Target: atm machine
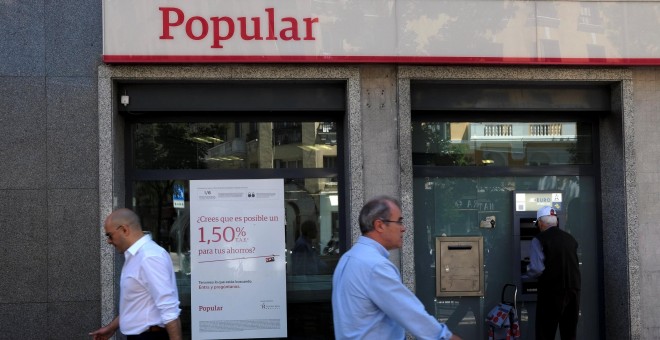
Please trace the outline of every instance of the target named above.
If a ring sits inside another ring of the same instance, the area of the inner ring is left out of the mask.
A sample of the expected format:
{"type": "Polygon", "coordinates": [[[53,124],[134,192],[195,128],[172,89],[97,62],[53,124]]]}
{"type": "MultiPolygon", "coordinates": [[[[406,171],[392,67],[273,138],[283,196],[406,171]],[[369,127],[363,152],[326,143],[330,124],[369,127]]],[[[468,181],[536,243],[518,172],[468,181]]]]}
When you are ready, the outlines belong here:
{"type": "Polygon", "coordinates": [[[539,229],[535,226],[536,214],[539,209],[544,206],[550,206],[554,208],[557,213],[559,228],[564,224],[565,215],[562,211],[562,207],[563,195],[561,191],[513,191],[514,206],[513,217],[513,247],[513,265],[516,284],[518,288],[519,296],[518,300],[525,301],[536,301],[538,281],[534,279],[522,279],[522,275],[526,272],[529,261],[529,256],[532,239],[539,233],[539,229]]]}

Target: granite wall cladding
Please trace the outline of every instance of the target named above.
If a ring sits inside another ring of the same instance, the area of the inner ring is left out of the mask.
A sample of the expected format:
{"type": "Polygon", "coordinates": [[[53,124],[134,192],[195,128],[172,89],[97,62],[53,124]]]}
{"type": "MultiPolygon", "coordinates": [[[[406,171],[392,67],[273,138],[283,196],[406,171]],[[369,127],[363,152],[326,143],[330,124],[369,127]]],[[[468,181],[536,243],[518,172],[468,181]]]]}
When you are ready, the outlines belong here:
{"type": "Polygon", "coordinates": [[[97,67],[101,62],[101,1],[36,0],[32,1],[5,1],[0,3],[0,113],[0,230],[4,234],[0,239],[0,339],[86,339],[88,333],[100,325],[100,271],[98,209],[98,156],[97,67]]]}
{"type": "Polygon", "coordinates": [[[660,219],[660,210],[657,205],[660,200],[660,132],[660,101],[660,71],[652,68],[640,68],[633,71],[634,78],[633,87],[635,110],[635,128],[634,149],[637,155],[637,163],[636,180],[638,188],[637,210],[639,228],[638,232],[639,252],[639,284],[640,298],[637,302],[639,309],[641,332],[641,339],[657,339],[660,335],[660,271],[660,266],[658,246],[660,242],[660,229],[657,224],[660,219]]]}

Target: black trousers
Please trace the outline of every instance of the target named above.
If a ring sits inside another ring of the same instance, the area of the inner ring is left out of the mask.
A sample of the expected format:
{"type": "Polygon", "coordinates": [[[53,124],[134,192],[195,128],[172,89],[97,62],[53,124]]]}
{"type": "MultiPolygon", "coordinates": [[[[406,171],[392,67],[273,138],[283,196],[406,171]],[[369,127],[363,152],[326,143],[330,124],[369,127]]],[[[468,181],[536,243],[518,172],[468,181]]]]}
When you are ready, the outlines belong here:
{"type": "Polygon", "coordinates": [[[543,291],[539,291],[537,303],[535,324],[536,332],[536,340],[554,340],[557,328],[559,325],[560,335],[562,340],[575,340],[576,338],[580,300],[580,290],[576,289],[562,289],[564,290],[543,291]]]}
{"type": "Polygon", "coordinates": [[[127,339],[130,340],[169,340],[169,336],[167,332],[168,331],[163,330],[161,331],[147,331],[137,335],[127,335],[127,339]]]}

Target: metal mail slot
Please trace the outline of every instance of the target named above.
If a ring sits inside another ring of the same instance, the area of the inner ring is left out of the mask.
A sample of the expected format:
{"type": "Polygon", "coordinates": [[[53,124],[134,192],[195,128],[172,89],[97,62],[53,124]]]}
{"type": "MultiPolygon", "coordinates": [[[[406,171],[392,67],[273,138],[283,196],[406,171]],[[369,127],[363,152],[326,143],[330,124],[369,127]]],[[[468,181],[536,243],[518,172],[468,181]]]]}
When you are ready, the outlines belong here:
{"type": "Polygon", "coordinates": [[[470,245],[460,245],[458,246],[448,246],[448,250],[468,250],[472,249],[472,246],[470,245]]]}
{"type": "Polygon", "coordinates": [[[436,296],[440,297],[447,296],[484,296],[483,249],[483,237],[479,236],[472,237],[436,237],[436,296]]]}

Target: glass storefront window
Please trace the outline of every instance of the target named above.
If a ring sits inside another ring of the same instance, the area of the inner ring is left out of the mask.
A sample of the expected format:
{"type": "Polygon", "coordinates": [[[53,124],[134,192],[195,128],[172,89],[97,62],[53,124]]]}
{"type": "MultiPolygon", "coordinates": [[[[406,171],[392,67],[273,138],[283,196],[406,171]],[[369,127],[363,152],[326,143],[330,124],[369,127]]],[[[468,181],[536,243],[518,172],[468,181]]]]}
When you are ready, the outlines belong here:
{"type": "Polygon", "coordinates": [[[262,168],[324,168],[324,158],[337,156],[337,126],[335,122],[308,122],[292,121],[288,122],[175,123],[138,123],[131,125],[134,138],[133,158],[136,169],[229,169],[262,168]]]}
{"type": "Polygon", "coordinates": [[[129,158],[127,162],[127,205],[136,211],[142,220],[143,226],[161,246],[170,252],[175,268],[182,310],[181,318],[185,338],[190,338],[191,334],[189,184],[191,179],[222,179],[224,174],[229,174],[229,178],[261,178],[265,176],[284,179],[285,242],[282,246],[287,255],[287,317],[289,338],[332,338],[331,277],[339,257],[341,236],[340,179],[341,155],[338,154],[338,121],[284,121],[270,122],[256,121],[234,122],[151,122],[138,120],[127,124],[131,133],[129,158]],[[185,208],[175,208],[173,202],[174,188],[184,188],[185,208]]]}
{"type": "Polygon", "coordinates": [[[453,122],[432,121],[413,121],[412,126],[413,165],[440,166],[531,166],[592,164],[592,138],[591,123],[573,122],[453,122]]]}
{"type": "MultiPolygon", "coordinates": [[[[597,126],[592,119],[578,113],[517,113],[503,114],[495,112],[472,113],[465,121],[442,118],[443,112],[434,117],[426,112],[413,113],[412,136],[416,293],[429,311],[464,338],[471,339],[487,338],[488,328],[484,321],[487,313],[501,301],[503,288],[508,284],[520,285],[520,275],[530,242],[528,235],[519,230],[534,212],[517,204],[514,194],[524,192],[543,194],[557,193],[563,198],[559,225],[574,236],[579,244],[578,253],[582,278],[581,311],[578,328],[578,338],[599,338],[600,298],[599,226],[597,216],[598,171],[597,166],[597,126]],[[436,296],[436,289],[436,258],[435,239],[440,236],[451,237],[479,236],[483,238],[484,296],[436,296]],[[545,121],[539,114],[554,118],[545,121]]],[[[523,339],[534,339],[535,296],[527,290],[522,298],[519,286],[517,307],[523,339]]]]}
{"type": "MultiPolygon", "coordinates": [[[[327,178],[307,178],[305,179],[285,179],[285,204],[286,232],[287,274],[287,298],[290,308],[289,314],[290,332],[296,332],[296,319],[304,320],[314,327],[304,331],[311,332],[328,331],[332,332],[326,322],[320,322],[325,318],[331,321],[332,315],[330,307],[331,277],[339,257],[339,226],[337,192],[336,184],[327,178]],[[318,183],[326,183],[323,191],[317,191],[318,183]],[[311,318],[318,318],[319,323],[313,323],[311,318]]],[[[185,332],[189,335],[190,329],[190,303],[191,299],[190,276],[190,228],[188,192],[189,180],[169,180],[167,181],[141,181],[135,182],[134,208],[142,220],[143,228],[151,234],[154,240],[171,253],[177,279],[182,311],[182,324],[185,332]],[[174,208],[172,200],[173,187],[177,183],[185,188],[186,208],[174,208]]]]}
{"type": "MultiPolygon", "coordinates": [[[[596,191],[594,178],[590,176],[539,176],[535,177],[435,177],[414,179],[416,293],[428,310],[465,339],[482,339],[487,337],[487,328],[484,319],[489,310],[500,302],[502,289],[506,283],[516,283],[514,277],[516,269],[512,264],[515,237],[513,227],[514,191],[525,190],[549,190],[563,193],[563,218],[559,225],[572,234],[579,243],[578,253],[582,278],[581,314],[578,329],[578,338],[598,338],[599,321],[598,278],[598,244],[596,212],[596,191]],[[485,293],[483,297],[436,297],[435,240],[439,236],[482,236],[484,241],[485,293]],[[484,228],[482,221],[495,221],[495,228],[484,228]]],[[[521,324],[522,339],[534,339],[535,301],[521,301],[517,306],[521,324]]]]}

